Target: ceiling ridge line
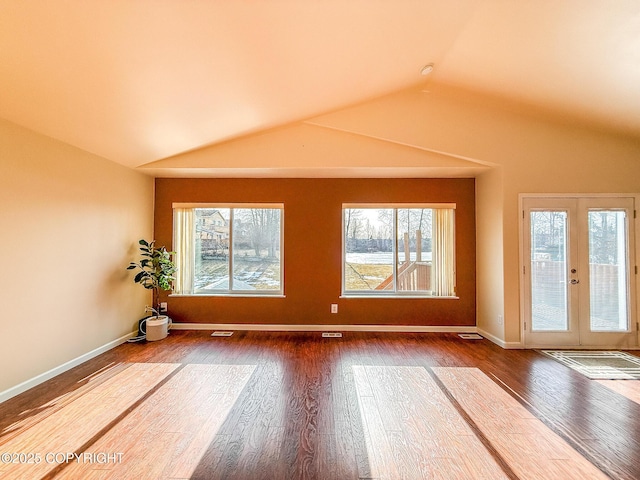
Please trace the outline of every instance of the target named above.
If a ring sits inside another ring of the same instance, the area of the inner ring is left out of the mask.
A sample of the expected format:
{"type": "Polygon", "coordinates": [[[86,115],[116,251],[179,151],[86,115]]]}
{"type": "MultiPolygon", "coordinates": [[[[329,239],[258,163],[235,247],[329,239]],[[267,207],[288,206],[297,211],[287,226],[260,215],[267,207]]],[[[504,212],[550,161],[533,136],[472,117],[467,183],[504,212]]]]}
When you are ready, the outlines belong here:
{"type": "Polygon", "coordinates": [[[343,128],[326,125],[314,122],[310,120],[306,120],[301,122],[301,123],[329,130],[341,132],[389,143],[426,152],[470,162],[489,167],[496,167],[498,164],[482,160],[429,148],[386,138],[359,132],[343,128]]]}

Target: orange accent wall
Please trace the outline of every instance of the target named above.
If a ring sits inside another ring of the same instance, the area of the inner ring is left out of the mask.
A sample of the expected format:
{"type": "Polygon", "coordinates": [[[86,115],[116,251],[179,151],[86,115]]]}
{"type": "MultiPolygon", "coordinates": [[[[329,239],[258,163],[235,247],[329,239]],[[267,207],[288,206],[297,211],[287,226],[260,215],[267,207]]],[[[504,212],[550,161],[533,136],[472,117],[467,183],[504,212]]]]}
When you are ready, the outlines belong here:
{"type": "Polygon", "coordinates": [[[475,240],[475,179],[182,179],[157,178],[156,182],[155,223],[155,238],[159,245],[172,246],[172,202],[212,203],[275,202],[284,203],[284,298],[202,296],[188,297],[163,296],[168,305],[169,314],[174,322],[197,323],[247,323],[303,325],[309,324],[443,326],[472,326],[476,325],[475,240]],[[456,225],[457,299],[361,298],[341,298],[342,203],[410,203],[435,202],[456,203],[456,225]],[[329,313],[331,303],[338,303],[338,314],[329,313]]]}

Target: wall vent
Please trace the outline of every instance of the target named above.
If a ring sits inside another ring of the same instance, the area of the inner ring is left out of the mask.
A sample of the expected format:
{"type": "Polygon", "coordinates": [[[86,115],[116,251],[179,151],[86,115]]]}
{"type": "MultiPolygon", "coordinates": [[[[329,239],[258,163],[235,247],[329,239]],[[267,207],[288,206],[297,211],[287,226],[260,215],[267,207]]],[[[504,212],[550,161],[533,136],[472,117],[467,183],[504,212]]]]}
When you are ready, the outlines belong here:
{"type": "Polygon", "coordinates": [[[342,337],[342,333],[338,332],[323,332],[322,335],[323,338],[338,338],[342,337]]]}
{"type": "Polygon", "coordinates": [[[233,335],[233,332],[231,331],[214,331],[211,335],[211,336],[218,337],[228,337],[233,335]]]}
{"type": "Polygon", "coordinates": [[[480,335],[475,333],[462,333],[457,335],[463,339],[475,339],[477,340],[482,339],[484,338],[480,335]]]}

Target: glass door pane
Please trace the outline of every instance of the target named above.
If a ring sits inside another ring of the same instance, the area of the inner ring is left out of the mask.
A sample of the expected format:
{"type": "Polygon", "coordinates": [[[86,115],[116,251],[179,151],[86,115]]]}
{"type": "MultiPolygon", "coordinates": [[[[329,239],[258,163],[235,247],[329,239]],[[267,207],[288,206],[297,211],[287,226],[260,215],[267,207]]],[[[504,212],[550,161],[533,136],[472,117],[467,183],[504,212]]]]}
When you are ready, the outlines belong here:
{"type": "Polygon", "coordinates": [[[590,330],[596,332],[605,332],[628,331],[629,327],[628,302],[628,294],[627,224],[625,211],[607,210],[589,210],[588,215],[589,247],[590,319],[590,330]]]}
{"type": "Polygon", "coordinates": [[[531,287],[531,331],[567,331],[569,327],[568,289],[567,275],[568,269],[567,260],[567,212],[558,210],[530,211],[530,250],[531,254],[530,263],[531,287]]]}
{"type": "Polygon", "coordinates": [[[577,204],[574,198],[530,197],[523,200],[523,232],[524,262],[523,277],[524,309],[523,340],[528,347],[561,347],[570,348],[579,344],[579,309],[580,305],[579,288],[580,288],[577,233],[577,204]]]}

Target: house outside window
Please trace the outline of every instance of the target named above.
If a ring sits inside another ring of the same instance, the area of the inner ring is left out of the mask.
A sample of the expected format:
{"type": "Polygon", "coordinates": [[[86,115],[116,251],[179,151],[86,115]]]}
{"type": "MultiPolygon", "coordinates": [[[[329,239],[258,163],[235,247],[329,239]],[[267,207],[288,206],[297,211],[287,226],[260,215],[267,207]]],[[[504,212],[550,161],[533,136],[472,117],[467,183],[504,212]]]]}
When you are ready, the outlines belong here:
{"type": "Polygon", "coordinates": [[[344,204],[343,209],[343,296],[381,296],[455,297],[455,204],[379,205],[355,204],[344,204]]]}
{"type": "Polygon", "coordinates": [[[178,270],[173,294],[186,295],[283,295],[282,247],[283,243],[283,204],[174,204],[174,248],[178,270]]]}

